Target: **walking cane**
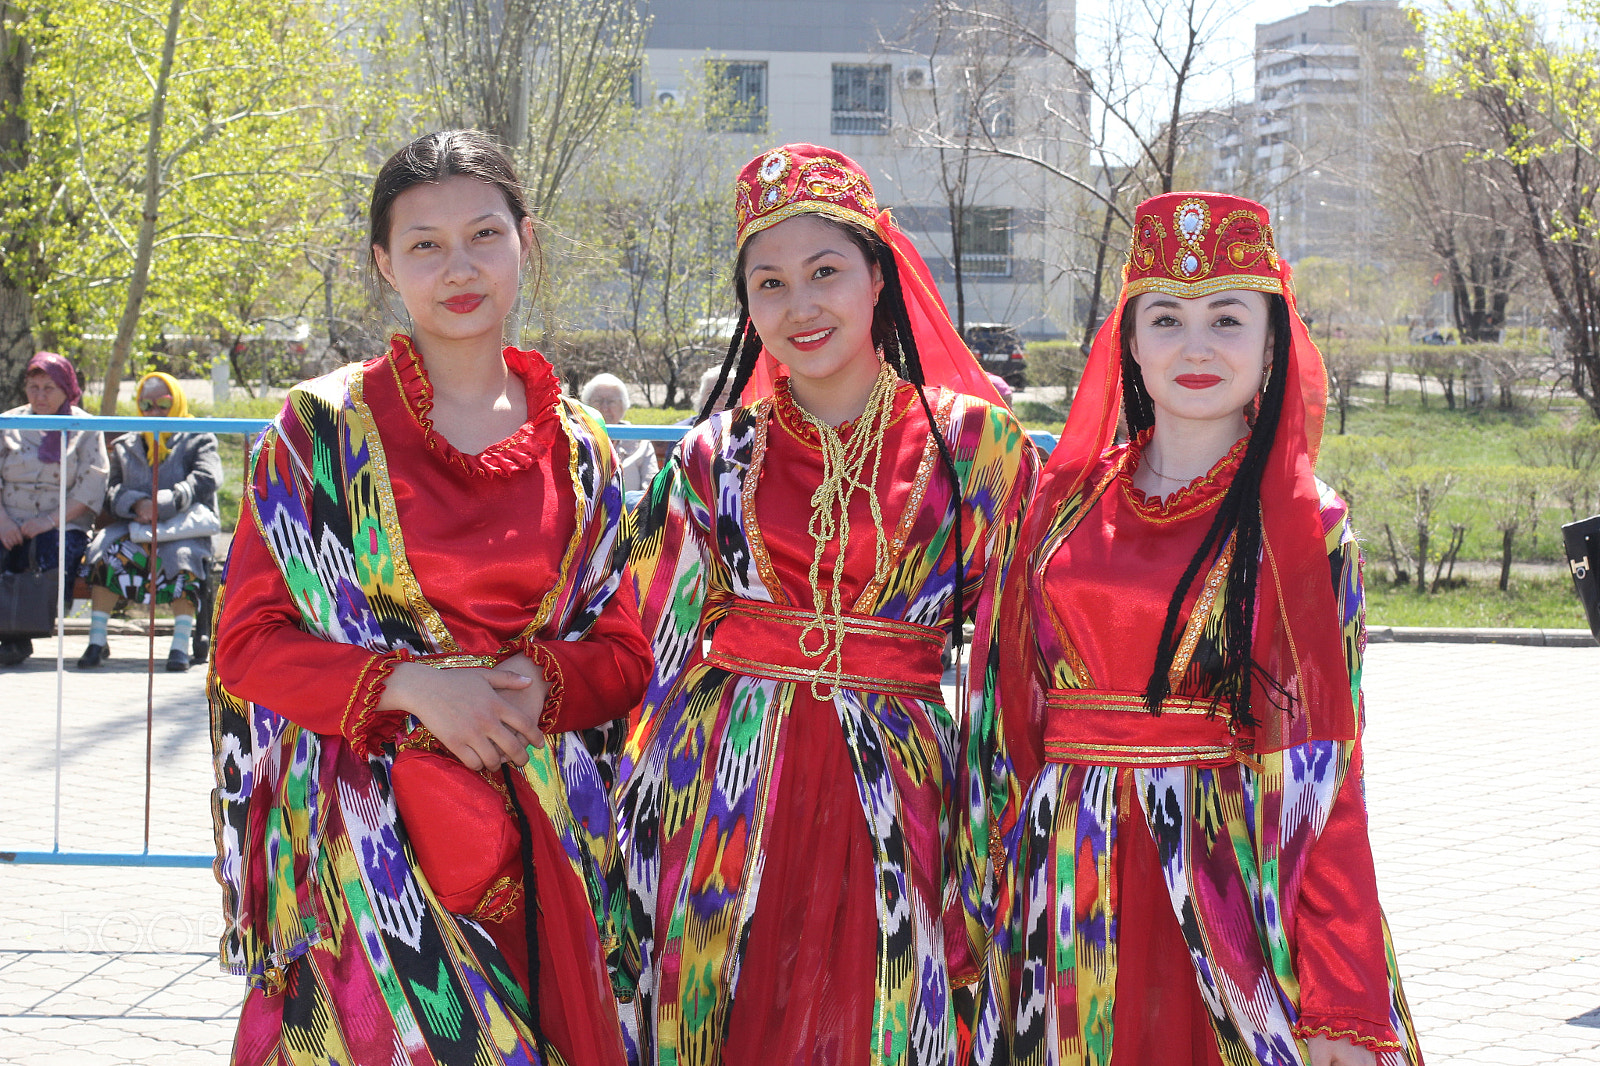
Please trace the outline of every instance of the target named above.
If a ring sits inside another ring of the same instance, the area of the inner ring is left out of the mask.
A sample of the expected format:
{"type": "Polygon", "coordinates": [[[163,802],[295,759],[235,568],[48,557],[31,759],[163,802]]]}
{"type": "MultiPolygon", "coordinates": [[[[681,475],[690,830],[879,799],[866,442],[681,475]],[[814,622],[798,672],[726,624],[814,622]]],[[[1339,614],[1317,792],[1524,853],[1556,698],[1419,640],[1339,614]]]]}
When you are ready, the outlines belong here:
{"type": "Polygon", "coordinates": [[[154,455],[150,459],[152,475],[151,499],[151,535],[147,571],[147,594],[149,598],[148,626],[149,630],[147,688],[147,721],[146,772],[144,814],[144,854],[149,855],[150,843],[153,756],[153,707],[155,643],[156,585],[160,573],[159,556],[159,501],[160,432],[152,434],[154,455]]]}

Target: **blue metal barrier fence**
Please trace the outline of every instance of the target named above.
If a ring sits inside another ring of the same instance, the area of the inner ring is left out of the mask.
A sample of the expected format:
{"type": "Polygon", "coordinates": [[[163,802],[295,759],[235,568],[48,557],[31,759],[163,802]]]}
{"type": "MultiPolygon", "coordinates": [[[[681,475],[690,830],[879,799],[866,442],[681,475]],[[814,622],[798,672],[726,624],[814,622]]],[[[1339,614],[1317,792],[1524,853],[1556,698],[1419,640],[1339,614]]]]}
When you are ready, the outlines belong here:
{"type": "MultiPolygon", "coordinates": [[[[152,853],[149,849],[149,797],[152,768],[147,754],[145,840],[143,852],[63,852],[60,847],[62,741],[66,574],[58,582],[57,614],[56,713],[54,840],[51,850],[0,850],[0,866],[28,864],[160,867],[209,867],[215,858],[210,854],[152,853]]],[[[165,418],[114,416],[27,415],[0,416],[0,430],[12,429],[78,432],[202,432],[255,435],[271,422],[260,418],[186,418],[178,422],[165,418]]],[[[688,431],[688,426],[636,425],[608,425],[610,437],[619,440],[679,441],[688,431]]],[[[1029,435],[1047,455],[1054,447],[1058,438],[1052,433],[1035,431],[1029,435]]],[[[64,469],[60,487],[57,529],[65,526],[67,477],[64,469]]],[[[147,716],[147,753],[153,734],[153,707],[147,716]]],[[[68,454],[70,437],[63,442],[62,455],[68,454]]]]}

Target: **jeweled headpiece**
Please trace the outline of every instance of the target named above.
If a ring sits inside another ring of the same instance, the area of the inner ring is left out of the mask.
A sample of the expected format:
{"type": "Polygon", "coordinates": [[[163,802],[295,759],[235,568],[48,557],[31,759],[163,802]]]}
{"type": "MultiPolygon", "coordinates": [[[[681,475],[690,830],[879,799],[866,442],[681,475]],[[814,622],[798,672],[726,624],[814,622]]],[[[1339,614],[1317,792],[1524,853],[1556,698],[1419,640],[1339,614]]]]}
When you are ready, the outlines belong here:
{"type": "Polygon", "coordinates": [[[1154,290],[1190,300],[1227,289],[1248,289],[1281,294],[1285,291],[1279,262],[1265,208],[1251,201],[1226,194],[1186,192],[1158,195],[1138,205],[1128,257],[1123,272],[1126,299],[1154,290]]]}
{"type": "Polygon", "coordinates": [[[838,151],[804,143],[779,146],[751,160],[736,178],[735,201],[738,246],[742,247],[751,236],[798,214],[817,213],[877,230],[880,213],[867,174],[852,160],[838,151]]]}

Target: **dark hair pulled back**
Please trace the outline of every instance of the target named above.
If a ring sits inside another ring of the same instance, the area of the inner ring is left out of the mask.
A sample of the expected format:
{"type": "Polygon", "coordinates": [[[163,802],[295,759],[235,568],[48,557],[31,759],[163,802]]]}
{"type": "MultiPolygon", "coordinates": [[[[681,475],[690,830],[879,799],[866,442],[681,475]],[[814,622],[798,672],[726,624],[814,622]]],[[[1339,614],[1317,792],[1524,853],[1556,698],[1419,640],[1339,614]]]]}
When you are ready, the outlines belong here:
{"type": "MultiPolygon", "coordinates": [[[[456,129],[439,131],[418,137],[395,152],[381,167],[374,183],[369,206],[369,256],[375,265],[375,247],[388,249],[394,202],[405,191],[419,184],[438,184],[457,176],[468,177],[493,186],[501,192],[517,226],[532,215],[525,191],[505,150],[486,134],[476,130],[456,129]]],[[[537,262],[541,250],[535,235],[532,253],[537,262]]]]}
{"type": "MultiPolygon", "coordinates": [[[[861,252],[869,264],[877,264],[884,284],[874,309],[871,338],[900,377],[914,385],[943,467],[952,484],[955,514],[952,532],[956,549],[953,625],[953,640],[958,649],[964,644],[966,564],[964,555],[962,513],[964,495],[952,452],[943,434],[937,431],[937,421],[926,394],[926,381],[904,297],[899,269],[893,250],[881,236],[865,226],[821,215],[810,215],[843,232],[861,252]]],[[[763,343],[750,318],[745,266],[751,241],[747,240],[736,258],[733,283],[740,309],[737,324],[717,380],[697,417],[697,424],[715,412],[726,387],[733,406],[751,379],[763,343]]]]}
{"type": "MultiPolygon", "coordinates": [[[[1260,677],[1269,693],[1280,694],[1276,685],[1252,659],[1252,641],[1262,537],[1261,483],[1277,432],[1285,398],[1289,349],[1292,339],[1288,307],[1283,295],[1268,293],[1267,300],[1273,356],[1259,408],[1240,465],[1217,510],[1216,515],[1173,592],[1157,646],[1155,665],[1145,692],[1146,707],[1157,714],[1162,700],[1171,694],[1171,672],[1179,638],[1179,623],[1185,601],[1199,574],[1217,561],[1231,538],[1235,545],[1225,587],[1221,649],[1203,638],[1190,667],[1209,676],[1211,695],[1229,709],[1230,720],[1237,729],[1259,724],[1250,707],[1251,677],[1260,677]]],[[[1123,411],[1131,438],[1155,426],[1153,403],[1129,346],[1133,301],[1129,301],[1122,325],[1123,411]]]]}

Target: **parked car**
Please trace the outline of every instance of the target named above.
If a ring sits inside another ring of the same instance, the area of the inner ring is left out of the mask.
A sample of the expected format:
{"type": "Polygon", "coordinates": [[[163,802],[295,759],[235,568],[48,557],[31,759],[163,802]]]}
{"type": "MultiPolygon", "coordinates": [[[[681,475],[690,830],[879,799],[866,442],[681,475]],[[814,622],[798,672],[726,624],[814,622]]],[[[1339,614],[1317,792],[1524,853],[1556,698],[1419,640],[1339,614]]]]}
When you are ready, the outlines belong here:
{"type": "Polygon", "coordinates": [[[1015,389],[1027,388],[1027,365],[1024,345],[1014,326],[996,323],[970,323],[963,332],[967,344],[978,357],[984,370],[999,376],[1015,389]]]}

